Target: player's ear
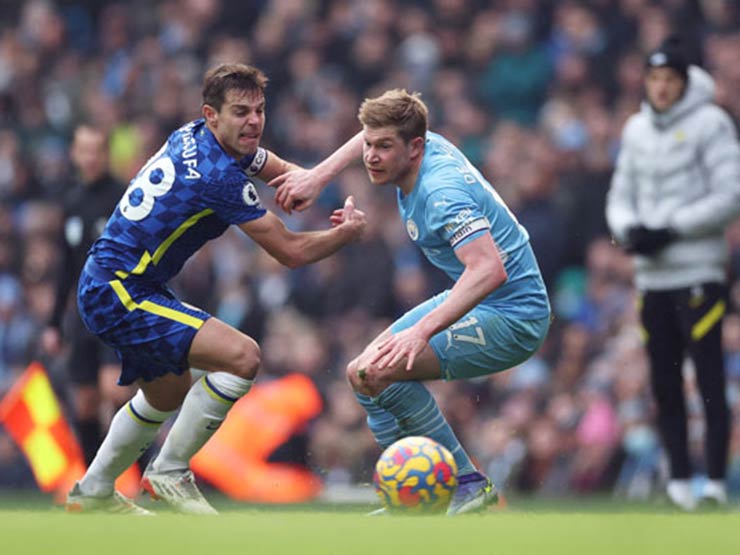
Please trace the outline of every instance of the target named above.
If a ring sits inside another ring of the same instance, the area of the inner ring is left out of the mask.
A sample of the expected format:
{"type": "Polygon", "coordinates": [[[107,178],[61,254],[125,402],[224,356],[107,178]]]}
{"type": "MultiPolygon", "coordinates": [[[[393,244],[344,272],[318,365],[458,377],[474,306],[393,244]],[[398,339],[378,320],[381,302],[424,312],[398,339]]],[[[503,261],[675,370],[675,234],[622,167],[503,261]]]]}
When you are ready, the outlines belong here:
{"type": "Polygon", "coordinates": [[[423,149],[425,141],[425,137],[415,137],[409,142],[410,150],[410,155],[413,160],[423,155],[423,149]]]}
{"type": "Polygon", "coordinates": [[[218,119],[218,113],[216,109],[211,106],[207,104],[203,104],[202,109],[202,114],[208,124],[215,124],[218,119]]]}

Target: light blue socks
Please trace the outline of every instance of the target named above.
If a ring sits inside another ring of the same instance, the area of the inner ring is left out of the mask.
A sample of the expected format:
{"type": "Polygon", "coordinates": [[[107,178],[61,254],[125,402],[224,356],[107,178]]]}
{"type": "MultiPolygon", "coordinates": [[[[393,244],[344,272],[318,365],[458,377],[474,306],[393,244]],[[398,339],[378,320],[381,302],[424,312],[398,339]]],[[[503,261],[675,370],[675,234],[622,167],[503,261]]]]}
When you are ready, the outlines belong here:
{"type": "Polygon", "coordinates": [[[389,412],[376,404],[375,398],[359,393],[355,392],[356,397],[367,413],[367,423],[377,442],[383,450],[402,437],[403,433],[398,424],[395,417],[389,412]]]}
{"type": "Polygon", "coordinates": [[[415,381],[403,381],[392,384],[376,397],[371,397],[357,393],[355,395],[368,414],[368,424],[380,446],[384,448],[404,436],[426,436],[438,442],[449,450],[453,456],[458,467],[458,476],[477,471],[475,467],[442,414],[429,390],[422,383],[415,381]]]}

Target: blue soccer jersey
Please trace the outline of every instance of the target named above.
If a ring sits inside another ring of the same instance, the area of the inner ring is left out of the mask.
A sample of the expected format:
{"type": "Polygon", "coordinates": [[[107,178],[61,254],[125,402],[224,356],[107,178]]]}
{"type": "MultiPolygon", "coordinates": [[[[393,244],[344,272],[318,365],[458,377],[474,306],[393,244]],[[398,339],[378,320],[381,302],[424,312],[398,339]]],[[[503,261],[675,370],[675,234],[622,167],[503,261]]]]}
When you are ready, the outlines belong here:
{"type": "Polygon", "coordinates": [[[439,134],[427,132],[425,151],[414,189],[406,196],[398,189],[398,203],[401,217],[412,240],[432,263],[456,281],[465,269],[455,254],[456,249],[485,233],[490,233],[498,249],[508,276],[507,281],[484,299],[481,304],[497,307],[512,316],[530,321],[549,316],[549,304],[544,284],[525,229],[521,226],[492,186],[456,147],[439,134]]]}
{"type": "Polygon", "coordinates": [[[238,224],[262,217],[265,213],[250,177],[260,172],[266,162],[267,152],[259,148],[255,155],[238,161],[224,151],[202,119],[186,125],[171,134],[164,146],[147,163],[133,180],[108,222],[102,235],[92,246],[78,286],[78,309],[87,328],[116,350],[122,362],[120,384],[129,384],[141,379],[149,381],[168,373],[180,374],[188,369],[188,354],[195,334],[211,316],[207,312],[181,302],[165,285],[178,272],[188,258],[206,242],[220,235],[232,224],[238,224]]]}
{"type": "Polygon", "coordinates": [[[147,163],[129,185],[100,238],[95,242],[90,252],[96,263],[122,279],[129,277],[155,283],[165,283],[178,273],[187,259],[206,242],[221,235],[232,224],[240,224],[263,216],[266,212],[250,179],[263,168],[267,157],[266,151],[260,148],[255,155],[238,161],[224,151],[202,119],[198,119],[173,132],[163,146],[147,163]]]}

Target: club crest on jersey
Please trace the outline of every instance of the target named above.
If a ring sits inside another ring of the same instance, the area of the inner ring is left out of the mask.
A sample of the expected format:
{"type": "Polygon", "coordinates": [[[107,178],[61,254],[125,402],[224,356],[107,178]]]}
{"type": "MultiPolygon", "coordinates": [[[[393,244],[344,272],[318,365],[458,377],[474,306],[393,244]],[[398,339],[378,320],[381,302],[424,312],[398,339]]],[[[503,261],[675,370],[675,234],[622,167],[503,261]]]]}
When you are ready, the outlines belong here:
{"type": "Polygon", "coordinates": [[[406,226],[407,232],[410,237],[413,241],[417,240],[419,236],[419,232],[418,228],[416,224],[412,219],[407,219],[406,226]]]}
{"type": "Polygon", "coordinates": [[[251,181],[247,181],[243,187],[242,196],[245,203],[249,206],[256,206],[260,204],[260,200],[255,187],[251,181]]]}

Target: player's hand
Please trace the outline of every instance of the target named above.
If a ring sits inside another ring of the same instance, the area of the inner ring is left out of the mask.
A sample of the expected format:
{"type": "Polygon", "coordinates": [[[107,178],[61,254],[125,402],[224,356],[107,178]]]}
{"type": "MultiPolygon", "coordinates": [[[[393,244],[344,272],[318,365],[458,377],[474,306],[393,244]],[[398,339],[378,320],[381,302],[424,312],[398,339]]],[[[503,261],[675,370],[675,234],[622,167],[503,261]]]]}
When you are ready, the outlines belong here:
{"type": "Polygon", "coordinates": [[[350,195],[345,201],[343,208],[335,210],[330,216],[330,221],[333,227],[344,225],[350,228],[353,232],[356,240],[363,235],[367,222],[365,213],[354,206],[354,197],[350,195]]]}
{"type": "Polygon", "coordinates": [[[376,364],[380,369],[385,368],[394,367],[400,362],[406,359],[405,371],[411,371],[417,356],[421,353],[428,344],[428,339],[418,330],[414,327],[410,327],[391,336],[377,345],[377,351],[369,363],[376,364]]]}
{"type": "Polygon", "coordinates": [[[292,210],[303,211],[310,207],[318,196],[325,184],[319,178],[313,170],[297,169],[286,172],[272,179],[267,185],[276,189],[275,201],[286,213],[291,214],[292,210]]]}
{"type": "Polygon", "coordinates": [[[62,349],[61,335],[58,328],[49,326],[43,332],[41,338],[41,348],[47,353],[51,355],[58,355],[62,349]]]}

